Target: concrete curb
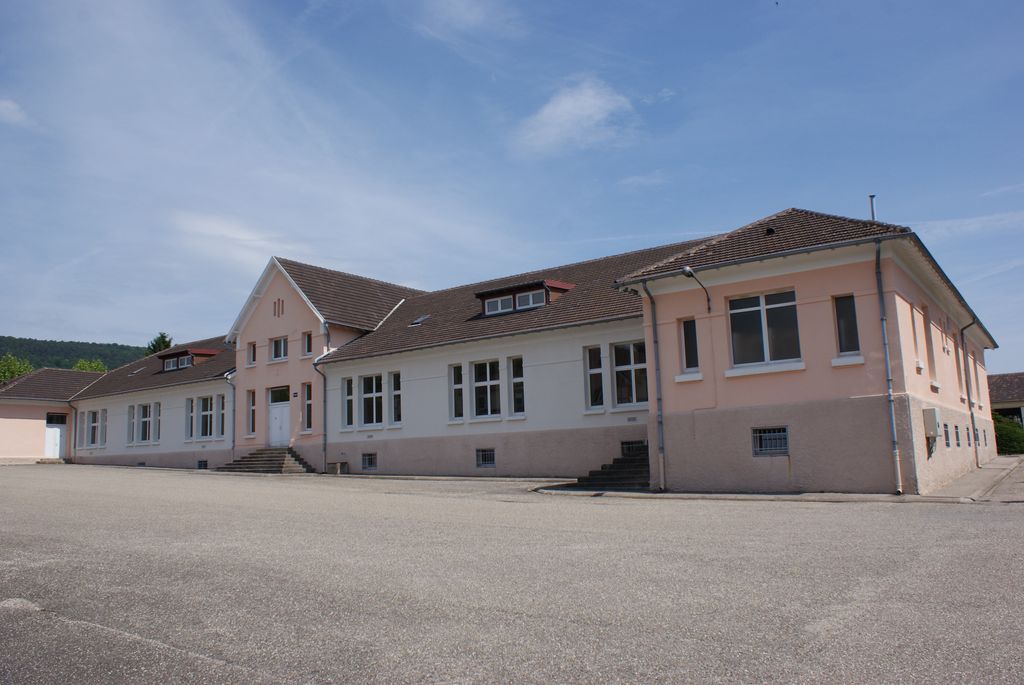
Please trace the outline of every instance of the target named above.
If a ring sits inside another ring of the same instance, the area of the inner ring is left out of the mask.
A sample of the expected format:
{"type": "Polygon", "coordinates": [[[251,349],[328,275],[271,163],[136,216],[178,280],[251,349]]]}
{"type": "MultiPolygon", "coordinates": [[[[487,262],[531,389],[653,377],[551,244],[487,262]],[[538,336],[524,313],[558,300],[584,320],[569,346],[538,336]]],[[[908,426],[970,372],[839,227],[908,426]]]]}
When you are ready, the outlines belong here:
{"type": "Polygon", "coordinates": [[[980,488],[969,496],[974,499],[981,499],[985,498],[990,494],[1005,480],[1012,474],[1024,465],[1024,457],[1018,457],[1017,464],[1008,469],[991,484],[986,487],[980,488]]]}

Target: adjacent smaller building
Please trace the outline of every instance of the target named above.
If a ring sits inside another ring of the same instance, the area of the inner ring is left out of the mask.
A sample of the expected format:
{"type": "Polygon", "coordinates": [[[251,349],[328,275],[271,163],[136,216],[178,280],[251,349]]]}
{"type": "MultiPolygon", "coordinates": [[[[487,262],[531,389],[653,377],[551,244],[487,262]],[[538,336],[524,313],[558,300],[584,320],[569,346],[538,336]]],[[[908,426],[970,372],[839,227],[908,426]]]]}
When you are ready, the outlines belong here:
{"type": "Polygon", "coordinates": [[[0,386],[0,446],[0,458],[40,458],[64,459],[70,455],[73,415],[69,400],[100,378],[104,374],[53,368],[41,368],[0,386]]]}
{"type": "Polygon", "coordinates": [[[993,412],[1010,418],[1024,425],[1024,372],[1017,373],[993,374],[988,377],[990,402],[993,412]]]}

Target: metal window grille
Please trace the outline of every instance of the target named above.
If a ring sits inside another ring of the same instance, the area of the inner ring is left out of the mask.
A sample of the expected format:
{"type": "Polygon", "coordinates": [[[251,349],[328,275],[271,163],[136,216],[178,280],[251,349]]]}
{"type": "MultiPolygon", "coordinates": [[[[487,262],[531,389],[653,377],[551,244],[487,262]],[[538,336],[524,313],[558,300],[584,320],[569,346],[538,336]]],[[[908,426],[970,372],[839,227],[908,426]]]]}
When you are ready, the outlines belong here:
{"type": "Polygon", "coordinates": [[[788,427],[772,427],[770,428],[755,428],[752,430],[753,452],[753,456],[763,456],[786,455],[789,453],[788,427]]]}
{"type": "Polygon", "coordinates": [[[495,456],[495,449],[476,449],[476,461],[477,467],[495,467],[496,463],[495,456]]]}
{"type": "Polygon", "coordinates": [[[362,470],[375,470],[377,467],[377,453],[363,453],[362,456],[362,470]]]}

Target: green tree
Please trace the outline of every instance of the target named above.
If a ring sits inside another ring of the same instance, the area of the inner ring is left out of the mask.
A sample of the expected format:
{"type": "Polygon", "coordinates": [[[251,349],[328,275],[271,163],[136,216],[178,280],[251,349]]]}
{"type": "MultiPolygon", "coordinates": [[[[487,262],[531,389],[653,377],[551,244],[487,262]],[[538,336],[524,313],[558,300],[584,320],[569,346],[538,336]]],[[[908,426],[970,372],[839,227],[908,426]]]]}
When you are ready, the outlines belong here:
{"type": "Polygon", "coordinates": [[[26,359],[16,357],[9,353],[5,353],[0,359],[0,382],[6,382],[32,371],[34,366],[26,359]]]}
{"type": "Polygon", "coordinates": [[[997,450],[999,454],[1015,455],[1024,454],[1024,428],[1017,422],[1007,417],[994,413],[993,417],[996,436],[997,450]]]}
{"type": "Polygon", "coordinates": [[[160,331],[147,345],[147,354],[151,355],[169,348],[173,345],[173,339],[165,332],[160,331]]]}
{"type": "Polygon", "coordinates": [[[108,369],[102,360],[96,359],[89,360],[83,359],[79,359],[72,368],[77,371],[100,372],[106,372],[108,369]]]}

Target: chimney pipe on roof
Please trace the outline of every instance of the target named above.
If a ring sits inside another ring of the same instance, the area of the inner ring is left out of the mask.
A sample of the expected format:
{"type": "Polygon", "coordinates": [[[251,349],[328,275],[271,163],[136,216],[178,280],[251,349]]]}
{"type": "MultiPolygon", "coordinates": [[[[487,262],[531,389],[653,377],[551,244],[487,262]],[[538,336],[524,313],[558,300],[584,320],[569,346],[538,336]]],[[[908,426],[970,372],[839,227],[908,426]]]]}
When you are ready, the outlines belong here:
{"type": "Polygon", "coordinates": [[[876,221],[875,204],[875,200],[876,194],[869,194],[870,217],[872,221],[876,221]]]}

